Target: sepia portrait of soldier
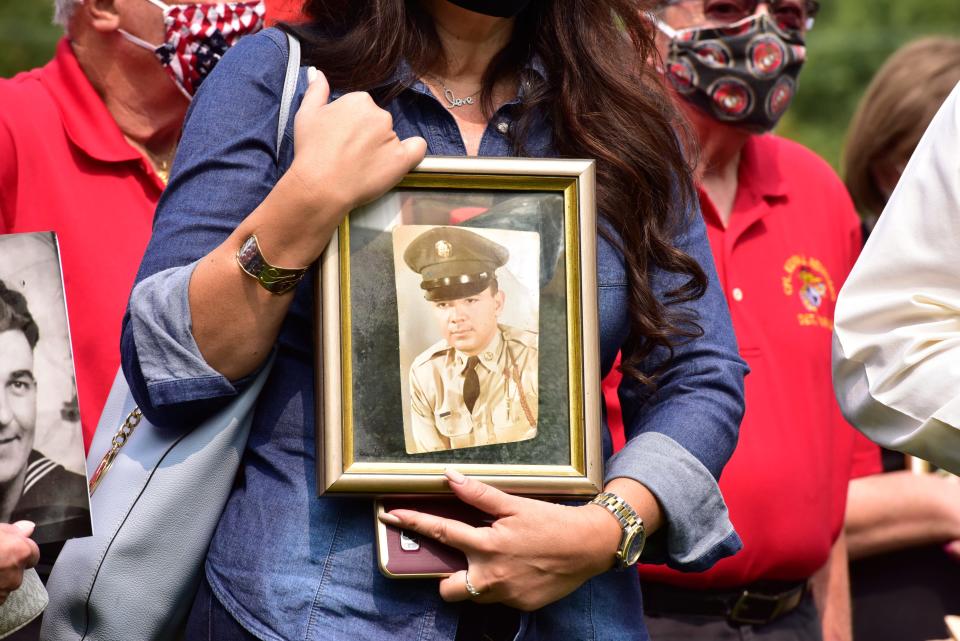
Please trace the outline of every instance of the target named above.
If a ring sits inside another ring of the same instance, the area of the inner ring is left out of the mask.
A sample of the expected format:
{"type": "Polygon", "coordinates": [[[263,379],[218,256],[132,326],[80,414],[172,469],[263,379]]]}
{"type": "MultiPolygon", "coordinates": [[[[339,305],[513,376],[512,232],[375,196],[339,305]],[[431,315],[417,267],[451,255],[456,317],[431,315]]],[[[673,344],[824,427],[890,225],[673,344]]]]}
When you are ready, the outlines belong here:
{"type": "Polygon", "coordinates": [[[423,279],[419,286],[430,305],[441,339],[414,358],[409,373],[411,425],[414,445],[408,454],[522,441],[536,436],[538,403],[538,333],[501,324],[500,317],[508,301],[498,282],[497,271],[509,261],[509,249],[484,236],[460,227],[433,227],[415,238],[403,253],[403,261],[423,279]]]}

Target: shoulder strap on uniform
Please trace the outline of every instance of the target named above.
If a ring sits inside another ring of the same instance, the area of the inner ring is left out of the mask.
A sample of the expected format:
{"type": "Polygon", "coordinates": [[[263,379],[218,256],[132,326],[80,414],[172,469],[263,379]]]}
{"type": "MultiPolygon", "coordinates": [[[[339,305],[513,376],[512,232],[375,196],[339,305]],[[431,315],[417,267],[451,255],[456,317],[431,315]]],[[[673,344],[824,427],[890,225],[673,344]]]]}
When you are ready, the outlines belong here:
{"type": "Polygon", "coordinates": [[[300,44],[298,38],[287,32],[289,48],[287,65],[280,107],[276,148],[276,159],[279,164],[283,138],[288,121],[293,100],[297,88],[300,65],[300,44]]]}

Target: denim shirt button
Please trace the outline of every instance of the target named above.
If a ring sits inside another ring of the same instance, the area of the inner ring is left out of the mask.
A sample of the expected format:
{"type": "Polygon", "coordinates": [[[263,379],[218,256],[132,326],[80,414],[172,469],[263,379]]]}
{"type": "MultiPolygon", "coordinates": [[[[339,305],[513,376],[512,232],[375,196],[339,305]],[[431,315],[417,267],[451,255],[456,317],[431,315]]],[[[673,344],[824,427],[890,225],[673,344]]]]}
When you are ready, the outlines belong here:
{"type": "Polygon", "coordinates": [[[505,121],[501,121],[495,126],[498,132],[505,135],[509,130],[509,123],[505,121]]]}

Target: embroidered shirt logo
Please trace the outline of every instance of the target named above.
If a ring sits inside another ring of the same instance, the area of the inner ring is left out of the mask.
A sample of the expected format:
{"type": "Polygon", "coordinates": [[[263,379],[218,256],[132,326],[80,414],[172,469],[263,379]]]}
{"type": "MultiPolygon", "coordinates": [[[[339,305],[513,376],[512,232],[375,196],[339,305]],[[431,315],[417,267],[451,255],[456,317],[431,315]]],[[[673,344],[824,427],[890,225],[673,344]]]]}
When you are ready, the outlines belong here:
{"type": "Polygon", "coordinates": [[[788,296],[796,295],[805,311],[797,314],[798,323],[802,326],[817,326],[833,331],[832,306],[827,309],[823,309],[825,301],[836,302],[836,289],[827,269],[819,259],[794,254],[785,262],[782,283],[784,294],[788,296]]]}

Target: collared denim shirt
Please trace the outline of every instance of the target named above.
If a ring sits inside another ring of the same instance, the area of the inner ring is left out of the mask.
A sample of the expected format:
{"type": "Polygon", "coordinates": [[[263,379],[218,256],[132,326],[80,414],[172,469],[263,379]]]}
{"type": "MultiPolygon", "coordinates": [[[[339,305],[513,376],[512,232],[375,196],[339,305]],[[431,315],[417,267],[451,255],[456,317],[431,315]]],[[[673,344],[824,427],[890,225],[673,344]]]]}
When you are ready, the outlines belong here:
{"type": "MultiPolygon", "coordinates": [[[[277,361],[260,398],[240,475],[209,548],[205,571],[216,596],[246,629],[262,639],[371,640],[387,639],[446,640],[455,636],[460,606],[440,600],[436,580],[387,580],[377,570],[372,508],[369,500],[316,497],[313,341],[313,275],[301,282],[276,344],[277,361]]],[[[123,371],[146,417],[160,426],[195,424],[234,396],[245,381],[229,381],[205,364],[192,337],[187,285],[195,263],[218,245],[261,203],[293,159],[293,117],[288,124],[279,164],[275,156],[279,107],[287,57],[286,36],[272,29],[244,39],[227,54],[203,84],[190,109],[169,185],[158,207],[153,234],[138,275],[122,330],[123,371]]],[[[644,483],[660,499],[667,524],[650,539],[644,559],[693,571],[705,569],[741,547],[715,482],[734,448],[743,408],[742,388],[746,367],[740,358],[700,217],[691,214],[691,222],[675,243],[701,263],[710,280],[706,295],[691,304],[704,335],[679,347],[660,378],[655,394],[628,379],[621,389],[628,445],[613,457],[610,435],[604,428],[605,478],[628,477],[644,483]]],[[[611,571],[594,578],[566,598],[524,617],[518,639],[646,640],[637,573],[611,571]]],[[[416,83],[387,105],[399,137],[423,136],[432,155],[464,155],[465,149],[455,121],[423,84],[416,83]]],[[[602,239],[598,246],[600,349],[603,374],[609,371],[629,332],[627,278],[622,254],[602,239]]],[[[509,156],[512,147],[497,125],[511,126],[512,102],[497,110],[481,139],[480,156],[509,156]]],[[[530,155],[553,156],[550,128],[541,122],[524,142],[530,155]]],[[[661,295],[680,283],[676,274],[654,272],[655,290],[661,295]]],[[[243,305],[223,300],[223,323],[243,305]]],[[[644,364],[652,370],[666,357],[658,351],[644,364]]],[[[306,86],[304,69],[293,110],[299,106],[306,86]]]]}

